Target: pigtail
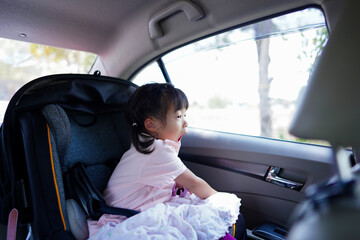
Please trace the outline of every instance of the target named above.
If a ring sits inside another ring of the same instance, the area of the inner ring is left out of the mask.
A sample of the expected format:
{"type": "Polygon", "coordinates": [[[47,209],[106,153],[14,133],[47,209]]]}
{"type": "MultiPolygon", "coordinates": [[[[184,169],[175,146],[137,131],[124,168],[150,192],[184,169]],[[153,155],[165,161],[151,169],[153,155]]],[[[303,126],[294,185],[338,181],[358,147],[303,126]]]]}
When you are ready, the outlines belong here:
{"type": "Polygon", "coordinates": [[[151,153],[154,149],[150,148],[153,143],[155,139],[147,133],[144,125],[144,121],[147,115],[145,109],[147,108],[144,104],[144,100],[142,96],[143,94],[139,87],[134,93],[130,99],[128,105],[127,111],[127,115],[128,121],[131,127],[131,142],[138,152],[145,154],[151,153]]]}
{"type": "Polygon", "coordinates": [[[150,148],[153,143],[155,139],[151,136],[139,130],[139,127],[137,123],[133,123],[132,125],[131,134],[131,139],[132,143],[136,149],[138,151],[144,154],[148,154],[152,152],[153,152],[154,148],[150,148]]]}

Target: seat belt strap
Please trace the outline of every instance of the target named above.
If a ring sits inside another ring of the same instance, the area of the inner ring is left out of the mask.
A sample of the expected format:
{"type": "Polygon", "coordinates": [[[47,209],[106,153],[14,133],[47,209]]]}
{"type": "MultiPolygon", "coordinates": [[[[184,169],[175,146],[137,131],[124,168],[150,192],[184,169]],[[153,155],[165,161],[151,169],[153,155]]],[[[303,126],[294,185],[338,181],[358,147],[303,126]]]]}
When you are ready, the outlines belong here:
{"type": "Polygon", "coordinates": [[[9,215],[7,229],[7,240],[16,240],[17,223],[18,219],[18,210],[15,208],[11,210],[9,215]]]}

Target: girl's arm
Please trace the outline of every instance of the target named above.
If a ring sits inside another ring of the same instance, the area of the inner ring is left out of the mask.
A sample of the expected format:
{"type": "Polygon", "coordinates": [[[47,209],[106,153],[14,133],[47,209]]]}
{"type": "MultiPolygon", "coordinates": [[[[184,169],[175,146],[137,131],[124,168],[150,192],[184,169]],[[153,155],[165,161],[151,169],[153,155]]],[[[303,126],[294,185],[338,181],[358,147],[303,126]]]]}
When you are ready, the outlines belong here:
{"type": "Polygon", "coordinates": [[[202,179],[198,177],[188,169],[187,168],[184,172],[175,179],[175,182],[180,185],[185,187],[191,192],[197,195],[199,198],[204,199],[218,192],[212,188],[209,184],[202,179]]]}

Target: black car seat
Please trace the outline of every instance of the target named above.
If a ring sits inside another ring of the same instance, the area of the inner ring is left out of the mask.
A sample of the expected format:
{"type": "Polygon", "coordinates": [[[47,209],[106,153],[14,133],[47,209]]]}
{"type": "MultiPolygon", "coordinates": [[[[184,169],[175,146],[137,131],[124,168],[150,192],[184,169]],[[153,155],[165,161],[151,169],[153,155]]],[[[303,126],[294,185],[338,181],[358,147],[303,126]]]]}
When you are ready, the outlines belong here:
{"type": "MultiPolygon", "coordinates": [[[[51,150],[53,157],[55,171],[58,171],[59,178],[57,181],[60,195],[65,191],[65,195],[60,197],[64,210],[64,219],[76,239],[86,239],[88,236],[88,232],[86,220],[90,214],[80,206],[82,202],[74,198],[78,195],[74,195],[67,189],[77,182],[71,178],[67,183],[64,173],[66,173],[73,167],[80,163],[86,167],[86,174],[90,179],[90,183],[94,184],[95,188],[98,192],[102,192],[114,168],[122,155],[130,147],[129,138],[129,128],[122,111],[117,111],[99,114],[92,114],[75,111],[70,111],[66,112],[63,108],[57,105],[52,104],[42,107],[42,114],[49,126],[51,150]]],[[[80,189],[76,188],[71,191],[77,191],[80,189]]],[[[80,176],[82,179],[86,176],[80,176]]],[[[92,196],[83,196],[87,198],[92,196]]],[[[100,215],[95,216],[97,219],[100,215]]],[[[83,184],[90,184],[88,182],[83,184]]]]}
{"type": "Polygon", "coordinates": [[[6,112],[1,133],[2,165],[8,170],[1,178],[1,218],[3,222],[7,221],[6,216],[11,208],[18,208],[20,224],[30,224],[33,239],[85,239],[89,236],[86,221],[87,216],[77,200],[72,198],[71,189],[71,184],[65,182],[65,173],[78,163],[83,166],[88,177],[98,191],[102,192],[114,168],[124,152],[130,147],[130,128],[125,116],[126,105],[129,98],[136,89],[136,85],[124,80],[107,77],[91,75],[65,74],[40,78],[26,85],[18,91],[10,102],[6,112]]]}

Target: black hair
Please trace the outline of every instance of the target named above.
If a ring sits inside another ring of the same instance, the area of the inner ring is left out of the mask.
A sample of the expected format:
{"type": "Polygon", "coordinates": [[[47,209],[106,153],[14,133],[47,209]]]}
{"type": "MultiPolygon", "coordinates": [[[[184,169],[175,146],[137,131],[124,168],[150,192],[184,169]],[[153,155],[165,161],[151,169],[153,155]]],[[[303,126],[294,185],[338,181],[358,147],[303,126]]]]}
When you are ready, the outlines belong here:
{"type": "Polygon", "coordinates": [[[154,149],[150,148],[155,139],[146,129],[144,125],[145,119],[152,117],[159,120],[166,125],[166,116],[170,108],[173,106],[175,111],[181,110],[182,108],[188,109],[189,105],[188,100],[184,92],[169,83],[149,83],[141,86],[134,92],[129,101],[128,108],[128,118],[129,122],[132,127],[131,140],[135,148],[140,152],[146,154],[151,153],[154,149]]]}

